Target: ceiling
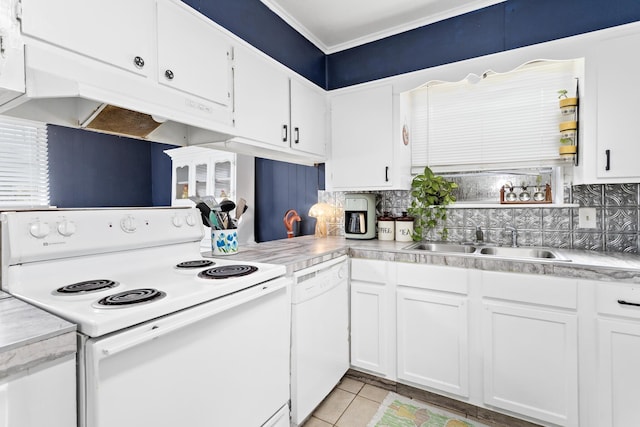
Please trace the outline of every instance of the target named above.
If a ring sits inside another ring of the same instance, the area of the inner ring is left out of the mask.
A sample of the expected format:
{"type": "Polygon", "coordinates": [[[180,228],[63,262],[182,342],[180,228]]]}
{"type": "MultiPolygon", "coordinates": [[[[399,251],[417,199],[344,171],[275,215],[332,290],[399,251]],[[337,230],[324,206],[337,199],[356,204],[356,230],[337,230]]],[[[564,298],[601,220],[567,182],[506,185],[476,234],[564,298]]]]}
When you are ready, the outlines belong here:
{"type": "Polygon", "coordinates": [[[328,54],[392,35],[498,3],[506,0],[260,0],[268,7],[323,51],[328,54]]]}

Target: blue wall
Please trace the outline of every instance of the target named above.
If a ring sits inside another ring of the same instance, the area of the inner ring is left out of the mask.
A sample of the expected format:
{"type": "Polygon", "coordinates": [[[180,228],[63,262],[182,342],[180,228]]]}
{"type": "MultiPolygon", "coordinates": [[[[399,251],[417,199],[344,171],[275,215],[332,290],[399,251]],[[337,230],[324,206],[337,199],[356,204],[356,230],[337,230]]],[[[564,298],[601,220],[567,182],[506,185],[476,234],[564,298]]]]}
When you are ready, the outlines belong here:
{"type": "Polygon", "coordinates": [[[87,207],[134,207],[171,205],[171,159],[161,151],[175,146],[160,144],[58,126],[48,125],[48,133],[49,171],[51,204],[60,207],[70,208],[87,207]]]}
{"type": "Polygon", "coordinates": [[[508,1],[397,35],[329,55],[327,62],[327,89],[334,89],[413,71],[571,36],[640,20],[640,0],[509,0],[508,1]]]}
{"type": "Polygon", "coordinates": [[[290,209],[295,209],[303,221],[293,227],[298,235],[305,235],[314,234],[315,228],[315,219],[307,216],[308,212],[311,206],[317,202],[317,190],[324,190],[324,166],[322,165],[316,167],[304,166],[264,159],[256,159],[255,183],[256,203],[256,241],[261,242],[285,238],[287,237],[286,230],[283,221],[285,213],[290,209]]]}

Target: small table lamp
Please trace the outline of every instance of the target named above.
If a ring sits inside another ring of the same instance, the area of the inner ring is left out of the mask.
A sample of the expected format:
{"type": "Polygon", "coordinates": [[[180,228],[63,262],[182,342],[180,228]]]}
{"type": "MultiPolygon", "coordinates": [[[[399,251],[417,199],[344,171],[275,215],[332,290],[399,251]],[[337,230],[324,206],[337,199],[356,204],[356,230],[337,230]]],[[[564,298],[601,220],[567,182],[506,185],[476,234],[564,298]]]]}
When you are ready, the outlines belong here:
{"type": "Polygon", "coordinates": [[[312,217],[316,218],[315,237],[327,237],[327,232],[326,223],[328,217],[332,216],[334,210],[333,206],[326,203],[318,203],[311,206],[308,215],[312,217]]]}

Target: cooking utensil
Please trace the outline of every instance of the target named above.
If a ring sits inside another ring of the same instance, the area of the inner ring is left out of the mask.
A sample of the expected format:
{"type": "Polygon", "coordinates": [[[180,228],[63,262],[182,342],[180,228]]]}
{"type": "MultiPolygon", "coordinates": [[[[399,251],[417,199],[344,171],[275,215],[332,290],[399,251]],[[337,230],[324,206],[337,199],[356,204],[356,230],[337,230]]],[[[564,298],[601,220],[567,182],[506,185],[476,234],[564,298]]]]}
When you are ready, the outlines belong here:
{"type": "Polygon", "coordinates": [[[196,208],[200,210],[203,223],[205,225],[212,227],[212,225],[210,219],[211,213],[211,209],[204,202],[200,202],[196,204],[196,208]]]}
{"type": "Polygon", "coordinates": [[[230,219],[229,212],[236,208],[236,206],[234,202],[230,200],[224,200],[219,203],[221,212],[225,214],[226,218],[227,219],[223,219],[223,224],[225,229],[228,228],[233,227],[233,225],[230,219]]]}
{"type": "Polygon", "coordinates": [[[239,220],[242,214],[246,211],[247,205],[246,206],[246,201],[244,198],[240,198],[236,207],[235,217],[237,221],[238,220],[239,220]]]}

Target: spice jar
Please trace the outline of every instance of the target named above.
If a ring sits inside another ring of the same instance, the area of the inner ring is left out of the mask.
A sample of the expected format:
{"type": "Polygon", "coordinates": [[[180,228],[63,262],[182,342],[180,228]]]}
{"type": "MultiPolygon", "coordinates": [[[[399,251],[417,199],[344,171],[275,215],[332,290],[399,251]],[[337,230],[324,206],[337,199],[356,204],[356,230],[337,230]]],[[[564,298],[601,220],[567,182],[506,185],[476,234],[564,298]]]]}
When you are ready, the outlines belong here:
{"type": "Polygon", "coordinates": [[[394,240],[395,234],[395,218],[390,215],[389,212],[384,212],[382,216],[378,217],[377,227],[378,229],[378,240],[383,240],[387,241],[394,240]]]}
{"type": "Polygon", "coordinates": [[[396,235],[395,237],[396,241],[406,242],[410,242],[413,238],[414,228],[414,217],[407,216],[407,212],[403,212],[401,217],[398,217],[395,219],[396,223],[396,235]]]}

